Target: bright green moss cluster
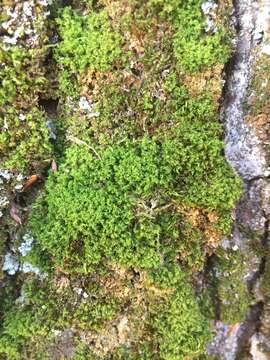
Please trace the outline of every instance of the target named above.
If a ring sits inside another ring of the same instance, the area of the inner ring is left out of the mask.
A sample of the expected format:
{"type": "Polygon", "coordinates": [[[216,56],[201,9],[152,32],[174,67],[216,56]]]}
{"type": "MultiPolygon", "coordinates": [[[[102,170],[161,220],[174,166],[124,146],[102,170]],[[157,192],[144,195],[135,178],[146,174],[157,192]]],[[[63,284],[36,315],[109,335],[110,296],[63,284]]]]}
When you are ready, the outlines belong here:
{"type": "Polygon", "coordinates": [[[154,321],[154,326],[157,333],[160,337],[159,343],[160,349],[160,358],[166,360],[183,360],[188,357],[192,358],[204,354],[206,345],[210,338],[209,324],[207,319],[202,314],[190,286],[182,283],[179,290],[172,296],[165,308],[160,311],[157,317],[154,321]]]}
{"type": "Polygon", "coordinates": [[[116,60],[120,59],[122,55],[121,45],[123,41],[120,35],[115,32],[111,27],[108,15],[106,11],[102,10],[98,12],[94,11],[85,16],[77,13],[70,8],[65,8],[57,21],[59,28],[59,33],[62,39],[55,52],[55,58],[62,70],[60,73],[60,89],[65,92],[70,94],[69,89],[71,89],[69,81],[69,77],[78,73],[82,73],[87,68],[97,71],[107,71],[111,69],[116,60]]]}
{"type": "Polygon", "coordinates": [[[49,134],[45,124],[45,120],[44,113],[38,108],[38,94],[43,92],[46,81],[44,75],[44,69],[40,69],[40,62],[44,54],[41,54],[40,50],[26,50],[16,47],[6,50],[0,48],[0,81],[2,85],[0,92],[0,110],[4,115],[0,117],[0,126],[2,130],[0,136],[0,148],[1,166],[8,168],[16,168],[22,170],[26,168],[35,162],[44,160],[48,157],[51,151],[51,145],[49,139],[49,134]]]}
{"type": "Polygon", "coordinates": [[[238,196],[239,184],[226,163],[219,155],[222,143],[212,137],[204,139],[201,134],[202,129],[191,126],[187,129],[185,124],[178,124],[171,135],[158,139],[145,137],[139,141],[131,141],[105,148],[96,148],[97,155],[86,146],[73,146],[68,150],[66,160],[58,173],[49,179],[46,198],[35,207],[31,221],[34,233],[44,248],[50,252],[58,266],[76,268],[80,271],[86,271],[92,265],[108,259],[127,265],[132,265],[144,268],[159,268],[166,258],[174,259],[178,252],[188,252],[193,260],[199,256],[196,262],[205,255],[198,250],[203,245],[200,235],[191,237],[175,207],[182,202],[193,204],[225,214],[238,196]]]}
{"type": "Polygon", "coordinates": [[[183,72],[188,72],[193,73],[201,70],[207,67],[220,63],[224,64],[227,60],[230,52],[230,48],[226,34],[226,33],[222,27],[216,28],[215,32],[206,33],[204,29],[205,27],[205,20],[202,13],[201,6],[204,0],[188,0],[180,1],[181,5],[180,6],[179,1],[171,0],[163,1],[157,0],[153,0],[149,3],[156,8],[161,16],[170,20],[174,29],[173,42],[173,51],[179,67],[183,72]]]}

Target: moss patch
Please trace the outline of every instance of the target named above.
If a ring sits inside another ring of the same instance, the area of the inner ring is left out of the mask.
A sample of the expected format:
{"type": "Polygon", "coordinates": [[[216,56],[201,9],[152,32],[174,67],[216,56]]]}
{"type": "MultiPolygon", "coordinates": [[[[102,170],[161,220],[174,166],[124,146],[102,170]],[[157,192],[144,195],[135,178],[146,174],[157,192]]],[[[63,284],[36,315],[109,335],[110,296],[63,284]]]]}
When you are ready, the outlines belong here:
{"type": "MultiPolygon", "coordinates": [[[[206,356],[206,344],[210,337],[210,319],[213,313],[206,289],[197,287],[195,279],[203,273],[208,254],[212,254],[218,245],[220,237],[229,232],[232,221],[231,211],[241,192],[241,182],[223,158],[222,128],[218,120],[218,101],[221,91],[221,71],[229,52],[224,29],[217,20],[217,33],[204,33],[205,20],[201,11],[201,1],[110,1],[76,1],[58,12],[56,23],[60,37],[58,45],[54,45],[49,63],[55,63],[59,86],[56,95],[60,97],[56,126],[58,130],[57,149],[60,155],[57,171],[50,171],[45,188],[32,208],[29,225],[35,238],[35,246],[27,258],[47,272],[47,278],[42,281],[23,278],[25,284],[21,293],[27,295],[21,304],[13,295],[4,311],[0,340],[0,350],[8,359],[25,358],[51,357],[56,348],[63,347],[63,334],[72,329],[73,336],[69,341],[75,359],[93,358],[132,359],[186,359],[206,356]],[[60,331],[59,337],[52,329],[60,331]]],[[[35,101],[31,111],[40,116],[40,121],[34,123],[27,118],[30,129],[38,131],[41,148],[37,152],[33,144],[25,150],[32,162],[35,157],[45,159],[49,133],[42,125],[43,115],[35,101]]],[[[11,149],[4,138],[8,154],[20,155],[18,142],[11,149]]],[[[17,97],[11,90],[12,102],[17,97]]]]}

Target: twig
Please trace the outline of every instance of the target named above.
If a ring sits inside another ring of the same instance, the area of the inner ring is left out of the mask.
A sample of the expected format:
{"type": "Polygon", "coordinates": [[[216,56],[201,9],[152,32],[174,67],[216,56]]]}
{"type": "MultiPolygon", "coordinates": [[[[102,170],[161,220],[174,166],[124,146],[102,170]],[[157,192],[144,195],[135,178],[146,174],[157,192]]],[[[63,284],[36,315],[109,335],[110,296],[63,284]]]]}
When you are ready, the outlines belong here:
{"type": "Polygon", "coordinates": [[[97,151],[90,145],[76,137],[72,135],[68,135],[67,138],[70,141],[78,145],[83,145],[87,146],[90,150],[92,150],[99,160],[101,160],[101,158],[97,151]]]}

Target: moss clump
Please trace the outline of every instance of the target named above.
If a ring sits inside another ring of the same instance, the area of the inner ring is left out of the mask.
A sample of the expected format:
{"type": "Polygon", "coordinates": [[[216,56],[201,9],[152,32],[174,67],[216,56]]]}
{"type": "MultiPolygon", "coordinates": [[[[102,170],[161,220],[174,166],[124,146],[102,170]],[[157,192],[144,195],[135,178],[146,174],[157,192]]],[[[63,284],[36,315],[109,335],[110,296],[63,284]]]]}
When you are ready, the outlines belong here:
{"type": "Polygon", "coordinates": [[[195,294],[184,273],[177,267],[161,271],[147,283],[146,303],[148,304],[147,317],[144,324],[140,323],[140,327],[144,326],[145,330],[137,341],[128,345],[124,345],[114,351],[112,359],[152,359],[153,357],[159,359],[177,359],[181,360],[190,357],[198,358],[205,354],[205,350],[206,344],[211,337],[208,318],[203,312],[200,306],[200,299],[195,294]]]}
{"type": "Polygon", "coordinates": [[[184,72],[194,73],[202,70],[202,68],[211,66],[218,63],[224,64],[227,60],[230,53],[230,48],[226,31],[220,26],[215,33],[205,33],[204,29],[205,25],[205,20],[201,8],[203,2],[202,0],[198,1],[190,0],[180,1],[181,5],[179,7],[179,1],[171,0],[164,1],[154,0],[149,3],[158,10],[159,14],[167,19],[171,22],[174,31],[173,40],[173,49],[175,58],[180,69],[184,72]]]}
{"type": "Polygon", "coordinates": [[[18,111],[14,108],[10,107],[7,110],[5,119],[3,121],[6,125],[6,129],[0,135],[0,155],[4,162],[2,166],[6,168],[26,169],[30,165],[38,164],[40,167],[40,162],[49,158],[52,150],[52,147],[49,138],[49,132],[46,126],[46,120],[43,112],[34,106],[30,111],[26,113],[18,111]]]}
{"type": "Polygon", "coordinates": [[[0,104],[1,108],[8,104],[10,105],[19,102],[19,105],[26,107],[29,102],[33,103],[33,97],[29,96],[31,91],[32,96],[40,91],[45,82],[43,71],[44,70],[39,68],[39,62],[41,55],[39,55],[33,50],[26,50],[18,47],[14,47],[7,50],[1,47],[0,48],[0,60],[1,64],[0,69],[0,80],[2,85],[0,92],[0,104]]]}
{"type": "Polygon", "coordinates": [[[110,320],[115,316],[118,304],[116,299],[106,297],[105,293],[102,288],[90,283],[84,285],[82,291],[89,293],[88,298],[84,298],[81,293],[77,289],[74,282],[72,287],[67,278],[40,280],[26,279],[19,298],[15,301],[6,302],[5,311],[0,331],[0,355],[4,356],[8,359],[26,359],[30,358],[41,359],[50,359],[56,339],[55,333],[63,331],[67,329],[73,329],[75,343],[77,342],[76,337],[79,332],[90,330],[94,332],[101,328],[103,324],[110,320]]]}
{"type": "Polygon", "coordinates": [[[159,310],[157,317],[154,321],[154,327],[157,333],[160,337],[159,341],[160,353],[160,358],[166,360],[184,360],[187,356],[192,358],[204,354],[206,345],[210,338],[209,324],[207,319],[202,314],[196,300],[195,299],[190,286],[183,284],[182,283],[180,288],[171,298],[168,303],[162,311],[159,310]]]}
{"type": "Polygon", "coordinates": [[[252,297],[248,289],[247,284],[244,280],[246,275],[243,271],[243,262],[248,260],[238,251],[232,252],[226,252],[226,256],[222,251],[216,268],[217,274],[217,286],[218,296],[220,300],[220,316],[222,321],[229,324],[234,324],[243,321],[246,317],[246,315],[251,303],[252,297]]]}
{"type": "MultiPolygon", "coordinates": [[[[210,336],[210,332],[207,317],[201,313],[199,302],[186,278],[185,274],[178,270],[176,278],[178,279],[178,290],[166,287],[164,282],[162,288],[158,288],[154,283],[140,284],[141,290],[136,289],[136,294],[141,291],[140,296],[145,295],[138,305],[137,301],[141,297],[121,296],[116,297],[111,288],[103,287],[104,276],[110,276],[103,271],[96,275],[101,276],[99,284],[94,280],[83,278],[61,275],[41,281],[29,278],[25,280],[20,296],[14,301],[5,299],[5,311],[0,332],[0,354],[8,359],[49,359],[60,353],[64,354],[64,349],[61,350],[61,337],[57,335],[69,330],[72,334],[69,341],[62,346],[71,346],[73,355],[72,359],[90,358],[101,359],[108,356],[108,350],[100,348],[99,339],[104,340],[109,336],[113,337],[113,329],[118,328],[119,334],[122,332],[118,325],[124,311],[130,333],[126,340],[118,340],[110,345],[111,351],[109,355],[113,359],[137,359],[139,355],[141,359],[150,359],[154,356],[160,359],[183,359],[187,356],[198,356],[205,353],[205,346],[210,336]],[[145,315],[136,320],[138,312],[145,315]],[[121,347],[117,346],[117,342],[122,342],[121,347]],[[125,298],[130,302],[127,306],[125,298]]],[[[123,279],[121,290],[132,290],[132,282],[126,283],[127,279],[123,279]]]]}
{"type": "Polygon", "coordinates": [[[88,147],[72,146],[67,153],[67,159],[58,173],[49,179],[46,196],[36,207],[33,213],[31,222],[34,234],[54,258],[56,266],[67,267],[83,271],[105,259],[145,268],[159,268],[168,256],[171,260],[179,253],[189,253],[192,259],[201,262],[200,257],[204,257],[202,249],[203,244],[199,234],[187,232],[182,218],[174,209],[180,202],[196,204],[207,209],[220,211],[221,215],[230,211],[230,206],[238,196],[239,184],[224,161],[219,155],[221,143],[216,140],[203,139],[200,128],[194,126],[178,125],[173,133],[176,138],[152,139],[146,137],[136,142],[128,141],[124,144],[111,146],[104,149],[96,148],[95,153],[88,147]],[[202,146],[204,152],[200,151],[202,146]]]}
{"type": "Polygon", "coordinates": [[[1,166],[5,168],[16,168],[19,170],[23,170],[37,162],[48,158],[51,152],[51,146],[49,138],[49,134],[45,124],[45,116],[38,106],[38,95],[44,91],[46,83],[44,75],[44,69],[40,65],[45,55],[43,50],[37,49],[26,50],[18,47],[14,47],[7,50],[0,47],[0,79],[2,86],[0,93],[0,112],[5,115],[0,117],[0,126],[2,130],[0,137],[0,156],[2,161],[1,166]]]}
{"type": "Polygon", "coordinates": [[[106,71],[110,70],[115,62],[121,58],[122,54],[121,46],[122,42],[121,36],[115,32],[111,27],[108,15],[105,9],[98,12],[94,11],[85,16],[79,14],[70,8],[65,8],[60,16],[57,20],[60,35],[62,39],[55,53],[55,59],[61,67],[63,71],[60,75],[60,89],[64,92],[68,93],[70,83],[68,77],[73,75],[76,78],[77,73],[82,73],[88,67],[93,70],[98,71],[106,71]]]}

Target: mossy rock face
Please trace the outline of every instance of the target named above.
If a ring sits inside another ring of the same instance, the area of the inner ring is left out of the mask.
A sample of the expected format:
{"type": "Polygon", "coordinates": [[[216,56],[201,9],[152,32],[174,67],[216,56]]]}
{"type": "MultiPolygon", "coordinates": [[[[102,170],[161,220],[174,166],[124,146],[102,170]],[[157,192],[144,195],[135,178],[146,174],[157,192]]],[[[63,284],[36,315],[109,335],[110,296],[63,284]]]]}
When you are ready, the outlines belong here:
{"type": "MultiPolygon", "coordinates": [[[[97,359],[101,359],[110,356],[115,359],[136,358],[184,359],[188,356],[196,356],[204,353],[205,346],[210,337],[207,318],[201,312],[199,303],[194,295],[192,288],[187,282],[184,273],[178,273],[178,289],[158,288],[151,282],[147,281],[142,272],[137,280],[126,269],[122,268],[120,276],[119,267],[114,267],[107,276],[102,275],[103,279],[115,279],[110,289],[102,283],[98,283],[92,279],[68,277],[63,275],[48,279],[41,282],[30,278],[26,279],[20,297],[13,304],[5,302],[4,330],[1,334],[0,343],[0,352],[6,354],[8,358],[19,359],[32,355],[36,358],[49,359],[56,355],[62,345],[66,345],[73,358],[83,356],[97,359]],[[65,336],[66,343],[61,342],[61,337],[65,336]],[[125,312],[120,311],[124,306],[125,312]]],[[[62,349],[63,354],[68,349],[62,349]]]]}
{"type": "Polygon", "coordinates": [[[39,105],[39,99],[43,97],[49,85],[46,75],[45,59],[48,53],[48,29],[46,9],[46,5],[42,4],[33,5],[29,3],[24,4],[13,4],[13,6],[8,2],[2,4],[2,14],[6,20],[2,24],[2,34],[0,42],[0,81],[2,85],[0,92],[0,126],[2,130],[0,137],[0,149],[1,167],[7,169],[15,169],[19,171],[26,171],[34,167],[40,167],[39,163],[49,158],[52,151],[49,133],[46,127],[46,121],[44,113],[39,105]]]}
{"type": "Polygon", "coordinates": [[[39,279],[21,274],[17,277],[24,283],[19,299],[12,293],[0,313],[4,323],[0,330],[0,353],[8,359],[53,358],[58,350],[63,358],[66,338],[71,359],[151,359],[180,360],[205,358],[207,343],[211,337],[210,321],[214,312],[211,298],[205,284],[199,285],[209,255],[213,254],[223,235],[229,233],[232,222],[231,212],[241,192],[241,183],[223,157],[222,127],[219,122],[218,103],[222,88],[221,73],[229,52],[224,24],[217,18],[216,31],[205,33],[205,19],[201,10],[202,1],[139,1],[71,1],[68,7],[57,9],[58,3],[53,4],[52,27],[58,28],[59,42],[48,47],[49,54],[44,50],[39,52],[12,48],[20,60],[18,65],[8,52],[3,55],[11,57],[9,70],[31,95],[29,99],[25,91],[17,92],[5,69],[0,72],[10,92],[3,106],[11,125],[2,140],[6,166],[27,168],[52,157],[52,151],[58,157],[57,166],[48,171],[45,187],[33,205],[27,226],[35,240],[33,249],[22,262],[26,260],[43,269],[48,277],[39,279]],[[53,99],[60,99],[54,121],[58,137],[52,142],[44,121],[48,114],[42,112],[37,96],[48,99],[53,66],[55,70],[54,80],[58,85],[53,99]],[[23,104],[27,103],[24,126],[19,122],[23,104]],[[31,78],[21,71],[30,68],[31,78]],[[25,139],[30,132],[30,142],[25,145],[25,139]],[[37,63],[41,71],[33,69],[37,63]]]}

